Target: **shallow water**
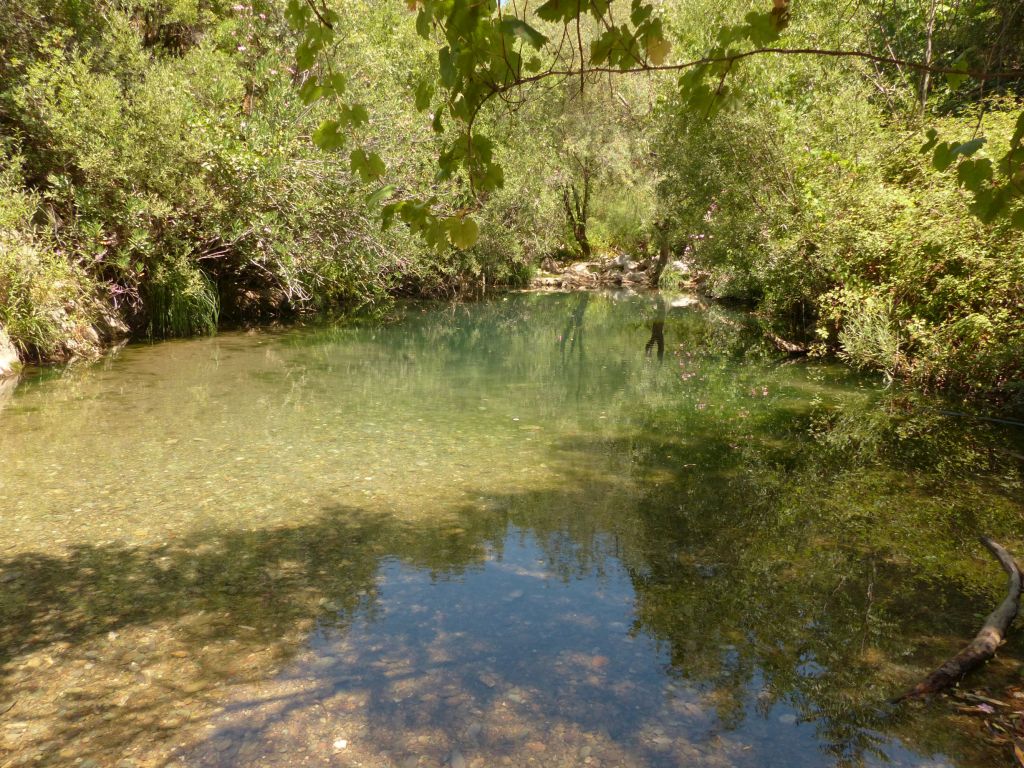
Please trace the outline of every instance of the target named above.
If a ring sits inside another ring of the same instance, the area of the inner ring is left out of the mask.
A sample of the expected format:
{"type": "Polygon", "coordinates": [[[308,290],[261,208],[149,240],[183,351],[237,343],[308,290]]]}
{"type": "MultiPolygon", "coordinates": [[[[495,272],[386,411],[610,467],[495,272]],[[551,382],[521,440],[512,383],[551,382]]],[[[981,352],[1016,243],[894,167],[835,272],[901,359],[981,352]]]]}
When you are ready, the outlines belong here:
{"type": "MultiPolygon", "coordinates": [[[[886,703],[971,636],[1004,590],[1002,574],[975,541],[984,532],[1022,553],[1022,429],[943,415],[944,404],[890,389],[831,364],[780,361],[739,315],[680,296],[518,295],[467,306],[408,305],[387,325],[298,329],[129,347],[100,364],[35,374],[0,395],[0,765],[361,766],[985,766],[1010,762],[1008,747],[987,740],[983,719],[944,703],[895,707],[886,703]]],[[[1007,695],[1017,679],[1022,645],[1014,639],[972,683],[1007,695]]]]}

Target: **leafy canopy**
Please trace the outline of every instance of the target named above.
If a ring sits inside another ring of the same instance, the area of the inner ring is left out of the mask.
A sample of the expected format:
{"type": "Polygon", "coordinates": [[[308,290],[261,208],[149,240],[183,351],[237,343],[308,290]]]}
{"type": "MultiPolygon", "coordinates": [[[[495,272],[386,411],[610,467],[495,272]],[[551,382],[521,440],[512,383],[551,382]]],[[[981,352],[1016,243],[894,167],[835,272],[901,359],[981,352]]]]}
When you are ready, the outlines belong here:
{"type": "MultiPolygon", "coordinates": [[[[969,75],[984,79],[987,73],[969,72],[962,57],[948,66],[903,62],[861,51],[803,49],[776,47],[790,19],[789,0],[772,0],[771,7],[748,13],[741,23],[720,27],[705,55],[691,61],[670,61],[672,49],[653,2],[631,0],[627,19],[611,0],[547,0],[534,11],[520,12],[501,0],[407,0],[420,36],[437,44],[437,81],[422,81],[415,90],[415,107],[421,111],[431,110],[433,130],[445,140],[437,161],[439,182],[459,178],[468,187],[455,212],[442,213],[436,198],[418,199],[400,198],[393,187],[383,186],[368,195],[368,202],[380,206],[385,227],[399,219],[434,247],[472,247],[480,230],[470,215],[482,198],[504,185],[504,172],[495,158],[494,143],[477,128],[477,117],[492,99],[513,102],[542,80],[584,78],[595,73],[676,72],[681,100],[695,115],[705,117],[737,105],[738,95],[727,79],[747,57],[766,53],[854,57],[942,73],[958,81],[969,75]],[[579,27],[586,20],[598,29],[586,46],[579,27]]],[[[332,71],[330,49],[335,42],[334,26],[339,17],[322,0],[288,0],[287,19],[302,36],[296,50],[296,63],[305,76],[299,92],[306,103],[332,98],[340,103],[335,118],[325,121],[313,135],[314,142],[324,150],[340,150],[370,116],[361,104],[345,103],[346,77],[332,71]]],[[[1024,194],[1024,112],[1007,154],[997,163],[971,157],[985,140],[940,143],[936,134],[930,134],[924,151],[933,151],[934,168],[943,171],[955,166],[958,181],[975,196],[974,213],[986,222],[1012,211],[1024,194]]],[[[376,153],[358,148],[350,153],[352,171],[368,184],[386,175],[386,165],[376,153]]],[[[1017,205],[1012,220],[1024,227],[1024,211],[1017,205]]]]}

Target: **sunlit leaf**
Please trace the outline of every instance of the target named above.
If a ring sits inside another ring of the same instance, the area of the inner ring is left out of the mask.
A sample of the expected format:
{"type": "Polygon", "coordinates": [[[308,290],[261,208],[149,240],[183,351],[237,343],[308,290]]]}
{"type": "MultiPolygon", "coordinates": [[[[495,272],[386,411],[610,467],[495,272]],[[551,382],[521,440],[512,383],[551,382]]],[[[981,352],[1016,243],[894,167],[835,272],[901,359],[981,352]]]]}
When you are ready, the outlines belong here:
{"type": "Polygon", "coordinates": [[[585,11],[587,7],[581,7],[579,0],[548,0],[536,10],[538,17],[544,20],[554,22],[569,22],[579,11],[585,11]]]}
{"type": "Polygon", "coordinates": [[[386,185],[370,194],[366,198],[366,204],[370,207],[375,207],[379,205],[391,196],[395,192],[396,188],[392,185],[386,185]]]}
{"type": "Polygon", "coordinates": [[[667,40],[660,38],[647,41],[646,50],[649,61],[656,66],[662,65],[666,59],[671,49],[671,45],[667,40]]]}
{"type": "Polygon", "coordinates": [[[325,120],[321,124],[313,134],[312,139],[315,145],[321,149],[326,150],[334,150],[344,146],[345,140],[345,136],[340,130],[340,125],[338,120],[325,120]]]}
{"type": "Polygon", "coordinates": [[[363,182],[370,182],[382,176],[386,172],[386,167],[381,158],[375,153],[366,153],[362,148],[358,148],[350,153],[351,168],[353,172],[358,174],[363,182]]]}
{"type": "Polygon", "coordinates": [[[539,50],[549,39],[524,21],[513,17],[507,17],[501,20],[501,28],[504,33],[519,38],[534,48],[539,50]]]}
{"type": "Polygon", "coordinates": [[[464,250],[471,247],[476,243],[479,233],[479,229],[477,223],[469,216],[455,217],[448,220],[447,227],[449,237],[453,245],[460,249],[464,250]]]}

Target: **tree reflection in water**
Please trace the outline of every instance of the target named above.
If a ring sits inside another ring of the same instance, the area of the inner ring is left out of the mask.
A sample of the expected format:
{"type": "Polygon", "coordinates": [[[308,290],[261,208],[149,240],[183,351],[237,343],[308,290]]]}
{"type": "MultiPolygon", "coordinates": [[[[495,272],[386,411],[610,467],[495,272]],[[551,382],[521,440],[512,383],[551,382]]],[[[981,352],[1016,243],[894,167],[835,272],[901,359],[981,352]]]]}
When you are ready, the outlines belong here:
{"type": "MultiPolygon", "coordinates": [[[[0,653],[4,685],[0,747],[13,765],[176,761],[184,765],[439,764],[456,751],[472,764],[709,765],[923,765],[932,754],[956,766],[990,766],[1003,756],[946,706],[892,708],[884,702],[970,636],[1002,590],[1001,577],[972,540],[981,531],[1020,549],[1021,468],[1012,430],[946,418],[926,399],[877,390],[831,366],[781,366],[734,315],[658,305],[673,329],[665,366],[645,366],[635,347],[645,308],[637,299],[528,296],[413,315],[391,328],[284,334],[267,345],[229,337],[216,363],[133,377],[131,361],[18,390],[6,409],[0,468],[6,488],[67,486],[66,492],[13,496],[0,561],[0,653]],[[239,438],[254,452],[266,431],[275,483],[259,484],[264,464],[222,488],[225,515],[206,527],[150,517],[156,539],[90,541],[90,526],[204,503],[213,462],[160,440],[146,443],[97,386],[135,384],[150,416],[159,424],[192,423],[213,404],[230,414],[196,436],[213,445],[239,438]],[[107,444],[85,441],[92,423],[120,424],[105,433],[109,444],[134,433],[119,449],[153,457],[161,472],[122,488],[121,506],[91,521],[67,513],[66,503],[94,476],[115,483],[125,465],[100,465],[107,444]],[[401,473],[377,494],[337,482],[331,472],[385,473],[384,457],[402,457],[401,473]],[[268,519],[239,517],[226,502],[244,487],[268,519]],[[340,489],[310,515],[300,503],[307,486],[340,489]],[[68,542],[46,550],[44,534],[54,517],[66,521],[68,542]],[[34,474],[71,465],[69,455],[86,464],[83,476],[34,474]],[[580,354],[586,313],[587,355],[580,354]]],[[[980,680],[998,681],[1021,650],[1015,638],[980,680]]],[[[133,353],[152,365],[155,355],[210,350],[191,343],[133,353]]]]}

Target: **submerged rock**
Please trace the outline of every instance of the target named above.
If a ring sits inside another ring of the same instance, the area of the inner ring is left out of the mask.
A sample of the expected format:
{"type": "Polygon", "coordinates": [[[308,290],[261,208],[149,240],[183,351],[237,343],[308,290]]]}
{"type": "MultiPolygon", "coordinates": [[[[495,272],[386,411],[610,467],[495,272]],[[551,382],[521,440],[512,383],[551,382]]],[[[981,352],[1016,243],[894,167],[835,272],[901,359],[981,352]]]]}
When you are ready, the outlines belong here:
{"type": "Polygon", "coordinates": [[[467,768],[467,762],[459,749],[455,748],[450,753],[447,761],[449,768],[467,768]]]}
{"type": "Polygon", "coordinates": [[[13,395],[14,391],[18,384],[20,376],[16,375],[6,377],[0,376],[0,411],[1,413],[13,395]]]}

